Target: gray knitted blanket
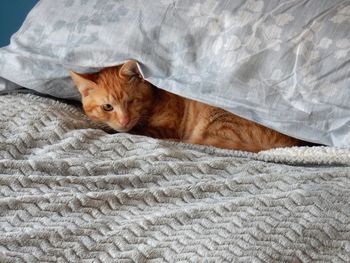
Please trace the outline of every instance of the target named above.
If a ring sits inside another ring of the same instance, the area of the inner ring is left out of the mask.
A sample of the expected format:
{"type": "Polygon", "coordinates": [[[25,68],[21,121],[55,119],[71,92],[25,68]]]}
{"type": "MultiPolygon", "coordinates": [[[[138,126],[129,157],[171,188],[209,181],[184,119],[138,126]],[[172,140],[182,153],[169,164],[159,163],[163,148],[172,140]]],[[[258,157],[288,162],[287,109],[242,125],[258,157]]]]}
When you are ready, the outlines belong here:
{"type": "Polygon", "coordinates": [[[278,149],[255,154],[182,144],[123,134],[109,134],[87,120],[78,108],[58,102],[30,95],[7,95],[0,98],[0,262],[350,262],[350,151],[324,147],[278,149]]]}

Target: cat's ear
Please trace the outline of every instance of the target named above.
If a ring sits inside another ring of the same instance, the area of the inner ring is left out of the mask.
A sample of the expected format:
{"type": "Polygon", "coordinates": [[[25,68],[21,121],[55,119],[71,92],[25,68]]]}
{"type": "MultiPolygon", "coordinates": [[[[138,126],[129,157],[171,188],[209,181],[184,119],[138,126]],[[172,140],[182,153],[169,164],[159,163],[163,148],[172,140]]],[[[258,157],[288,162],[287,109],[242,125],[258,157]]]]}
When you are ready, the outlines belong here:
{"type": "Polygon", "coordinates": [[[94,81],[96,80],[97,76],[98,73],[86,74],[81,74],[71,71],[70,70],[70,75],[72,79],[80,93],[82,97],[87,97],[91,91],[95,89],[96,88],[96,84],[94,81]]]}
{"type": "Polygon", "coordinates": [[[139,65],[136,60],[129,60],[121,66],[119,73],[121,77],[129,77],[127,78],[137,77],[143,79],[143,77],[140,70],[139,65]]]}

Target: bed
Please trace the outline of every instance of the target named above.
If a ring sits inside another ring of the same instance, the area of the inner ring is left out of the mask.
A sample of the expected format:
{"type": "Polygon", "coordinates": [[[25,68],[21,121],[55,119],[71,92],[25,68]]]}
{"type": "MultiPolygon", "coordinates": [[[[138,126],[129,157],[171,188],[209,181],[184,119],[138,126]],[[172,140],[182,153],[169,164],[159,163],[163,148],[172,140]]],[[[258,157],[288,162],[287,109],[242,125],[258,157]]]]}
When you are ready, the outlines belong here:
{"type": "MultiPolygon", "coordinates": [[[[177,76],[186,73],[175,71],[164,62],[161,68],[156,58],[148,63],[136,53],[135,58],[140,62],[144,77],[153,83],[177,93],[222,107],[274,128],[277,116],[283,124],[277,127],[280,131],[297,132],[300,138],[310,138],[325,146],[282,148],[253,153],[186,144],[115,132],[106,127],[88,120],[76,99],[77,93],[68,77],[67,67],[83,71],[95,70],[108,64],[122,62],[131,49],[119,51],[112,62],[105,60],[110,54],[99,54],[100,60],[94,64],[84,56],[80,57],[70,49],[66,54],[62,46],[47,46],[43,39],[57,38],[57,30],[64,32],[55,19],[74,7],[87,11],[98,1],[91,1],[87,4],[66,0],[56,3],[46,0],[42,0],[33,10],[9,47],[0,50],[0,196],[0,262],[350,262],[350,169],[349,128],[347,120],[349,94],[342,85],[349,81],[348,57],[339,55],[335,66],[339,71],[329,73],[324,81],[331,81],[343,96],[338,102],[333,95],[326,98],[328,103],[320,104],[324,97],[314,91],[303,95],[319,95],[312,108],[290,93],[289,118],[283,119],[285,110],[276,100],[273,106],[277,109],[271,118],[263,114],[271,101],[265,99],[256,110],[252,95],[245,109],[242,94],[230,86],[232,103],[219,97],[220,90],[206,87],[187,84],[197,79],[185,78],[178,89],[174,90],[177,76]],[[36,30],[45,16],[50,16],[56,28],[55,34],[50,33],[50,23],[40,31],[36,30]],[[325,110],[324,105],[333,109],[321,122],[311,122],[325,110]],[[299,114],[301,109],[310,111],[309,118],[299,114]],[[335,74],[345,78],[336,82],[335,74]],[[171,72],[172,78],[161,75],[171,72]]],[[[316,13],[329,14],[339,23],[338,30],[348,23],[349,5],[346,1],[324,2],[324,13],[317,9],[316,13]]],[[[189,5],[188,1],[158,1],[152,10],[181,11],[181,5],[189,5]],[[164,4],[168,9],[159,9],[164,4]]],[[[247,1],[247,8],[255,12],[267,12],[270,1],[247,1]],[[261,2],[267,8],[262,11],[261,2]]],[[[69,35],[73,43],[84,24],[99,23],[75,16],[81,22],[71,25],[73,33],[69,35]]],[[[294,7],[313,5],[319,1],[281,1],[283,7],[289,3],[294,7]]],[[[108,13],[113,1],[103,0],[96,12],[108,13]]],[[[201,1],[192,1],[197,8],[213,8],[215,0],[196,5],[201,1]]],[[[259,80],[267,91],[272,87],[277,97],[276,85],[259,80]]],[[[133,7],[145,8],[145,1],[129,1],[133,7]]],[[[121,5],[116,7],[125,12],[126,1],[120,1],[121,5]]],[[[304,83],[295,94],[299,94],[309,86],[304,83]]],[[[109,43],[105,42],[105,50],[109,50],[109,43]]],[[[103,19],[114,21],[115,16],[103,19]]]]}

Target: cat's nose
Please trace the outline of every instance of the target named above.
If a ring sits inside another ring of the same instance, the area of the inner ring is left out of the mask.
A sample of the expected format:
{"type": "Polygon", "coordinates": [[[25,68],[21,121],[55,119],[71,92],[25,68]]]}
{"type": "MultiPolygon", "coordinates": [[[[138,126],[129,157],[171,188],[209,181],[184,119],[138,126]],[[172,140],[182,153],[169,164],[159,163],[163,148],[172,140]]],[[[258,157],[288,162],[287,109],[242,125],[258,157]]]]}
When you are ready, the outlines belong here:
{"type": "Polygon", "coordinates": [[[130,120],[128,117],[121,117],[119,121],[121,125],[125,127],[126,126],[129,124],[130,120]]]}

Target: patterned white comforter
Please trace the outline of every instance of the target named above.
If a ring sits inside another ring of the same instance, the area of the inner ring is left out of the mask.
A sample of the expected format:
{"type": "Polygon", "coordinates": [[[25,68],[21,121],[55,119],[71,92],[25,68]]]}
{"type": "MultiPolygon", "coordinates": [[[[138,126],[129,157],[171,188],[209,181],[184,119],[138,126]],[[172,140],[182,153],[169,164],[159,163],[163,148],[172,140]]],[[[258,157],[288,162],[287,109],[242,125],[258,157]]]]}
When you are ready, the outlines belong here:
{"type": "Polygon", "coordinates": [[[79,109],[56,101],[31,95],[7,95],[0,98],[0,262],[276,262],[350,262],[350,150],[321,147],[280,149],[254,154],[181,144],[124,134],[108,134],[86,119],[79,109]]]}

